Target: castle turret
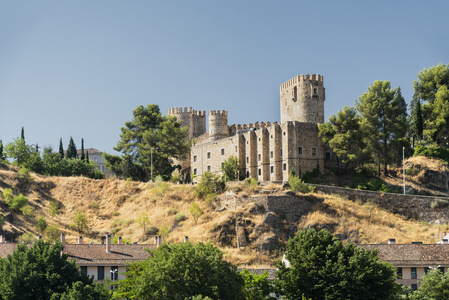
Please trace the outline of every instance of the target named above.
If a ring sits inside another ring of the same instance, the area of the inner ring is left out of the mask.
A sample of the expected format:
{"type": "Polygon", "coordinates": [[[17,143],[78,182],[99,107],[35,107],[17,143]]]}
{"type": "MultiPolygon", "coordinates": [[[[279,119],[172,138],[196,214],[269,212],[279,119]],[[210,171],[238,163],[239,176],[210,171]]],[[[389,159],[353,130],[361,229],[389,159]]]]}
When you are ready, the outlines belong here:
{"type": "Polygon", "coordinates": [[[218,139],[229,136],[228,135],[227,116],[227,111],[224,110],[220,111],[221,110],[216,111],[214,110],[209,112],[209,136],[213,139],[218,139]]]}
{"type": "Polygon", "coordinates": [[[181,108],[183,107],[176,107],[168,109],[168,115],[175,116],[180,123],[181,121],[183,125],[189,127],[189,138],[198,137],[206,132],[206,115],[205,111],[201,111],[193,110],[192,107],[186,108],[188,107],[181,108]]]}
{"type": "Polygon", "coordinates": [[[313,123],[324,123],[324,112],[325,90],[322,75],[309,74],[305,75],[301,75],[291,79],[280,86],[281,123],[289,121],[295,121],[313,123]]]}

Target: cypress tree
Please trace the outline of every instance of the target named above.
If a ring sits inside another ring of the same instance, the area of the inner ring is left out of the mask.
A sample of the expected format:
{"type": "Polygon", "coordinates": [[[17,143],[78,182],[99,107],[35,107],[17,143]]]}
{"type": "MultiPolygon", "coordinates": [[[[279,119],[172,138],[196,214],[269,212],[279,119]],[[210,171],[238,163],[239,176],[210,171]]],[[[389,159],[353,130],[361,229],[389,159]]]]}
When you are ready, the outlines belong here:
{"type": "Polygon", "coordinates": [[[82,143],[81,146],[81,160],[85,161],[83,160],[85,160],[84,147],[84,141],[82,138],[81,143],[82,143]]]}
{"type": "Polygon", "coordinates": [[[86,153],[86,160],[89,164],[89,154],[87,150],[86,153]]]}
{"type": "Polygon", "coordinates": [[[60,138],[59,149],[60,158],[63,159],[64,157],[64,152],[63,147],[62,138],[60,138]]]}
{"type": "Polygon", "coordinates": [[[70,137],[69,143],[67,151],[67,155],[66,156],[68,159],[73,158],[77,158],[77,155],[76,146],[74,142],[72,137],[70,137]]]}
{"type": "Polygon", "coordinates": [[[1,138],[0,140],[0,161],[4,160],[3,151],[3,144],[1,138]]]}
{"type": "Polygon", "coordinates": [[[24,127],[22,127],[21,132],[21,140],[25,142],[24,131],[24,127]]]}
{"type": "Polygon", "coordinates": [[[423,131],[423,118],[422,113],[420,100],[418,99],[414,108],[413,115],[413,123],[415,134],[419,141],[422,139],[423,131]]]}

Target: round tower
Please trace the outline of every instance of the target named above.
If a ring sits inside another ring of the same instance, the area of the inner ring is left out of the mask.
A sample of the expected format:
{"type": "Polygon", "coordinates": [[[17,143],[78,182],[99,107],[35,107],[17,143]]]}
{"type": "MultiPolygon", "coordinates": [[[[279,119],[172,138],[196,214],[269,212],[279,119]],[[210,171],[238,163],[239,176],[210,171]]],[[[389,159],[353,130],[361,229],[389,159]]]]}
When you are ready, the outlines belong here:
{"type": "Polygon", "coordinates": [[[218,139],[229,136],[228,135],[227,112],[227,111],[224,110],[220,111],[221,110],[216,111],[214,110],[209,112],[209,137],[213,138],[214,139],[218,139]]]}
{"type": "Polygon", "coordinates": [[[280,86],[280,97],[281,119],[281,123],[289,121],[295,121],[313,123],[324,123],[324,111],[325,91],[323,79],[323,76],[314,74],[308,75],[301,75],[291,79],[280,86]]]}
{"type": "Polygon", "coordinates": [[[205,111],[197,111],[192,109],[192,107],[186,108],[188,107],[181,108],[183,107],[177,107],[168,109],[168,115],[176,117],[178,122],[182,122],[182,126],[187,126],[189,129],[189,138],[198,137],[206,132],[206,120],[205,111]]]}

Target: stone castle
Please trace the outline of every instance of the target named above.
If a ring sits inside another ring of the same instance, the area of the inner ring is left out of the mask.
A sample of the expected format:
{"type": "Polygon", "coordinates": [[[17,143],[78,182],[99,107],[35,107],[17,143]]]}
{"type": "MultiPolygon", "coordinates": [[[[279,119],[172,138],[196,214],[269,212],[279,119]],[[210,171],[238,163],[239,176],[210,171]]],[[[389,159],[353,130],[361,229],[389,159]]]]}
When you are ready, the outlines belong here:
{"type": "Polygon", "coordinates": [[[239,159],[241,170],[246,177],[251,177],[261,181],[287,181],[290,170],[294,169],[297,174],[301,175],[318,167],[320,172],[324,171],[325,162],[332,160],[332,151],[322,143],[318,135],[318,123],[324,123],[324,111],[325,91],[322,75],[308,74],[295,77],[280,85],[280,96],[281,122],[260,122],[228,125],[228,111],[221,110],[209,112],[208,132],[206,132],[206,111],[198,111],[191,108],[170,108],[168,114],[174,116],[189,128],[189,137],[194,139],[188,163],[193,181],[199,180],[206,171],[213,173],[220,174],[223,163],[233,155],[239,159]]]}

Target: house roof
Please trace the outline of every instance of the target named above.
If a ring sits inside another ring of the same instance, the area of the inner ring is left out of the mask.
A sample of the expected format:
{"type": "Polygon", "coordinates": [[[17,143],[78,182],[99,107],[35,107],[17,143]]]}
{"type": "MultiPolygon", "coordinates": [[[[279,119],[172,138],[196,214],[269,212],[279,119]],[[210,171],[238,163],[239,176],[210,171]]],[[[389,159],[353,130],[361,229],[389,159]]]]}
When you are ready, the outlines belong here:
{"type": "MultiPolygon", "coordinates": [[[[106,244],[66,244],[62,253],[67,253],[69,259],[76,259],[76,264],[81,266],[88,265],[118,266],[137,261],[148,259],[150,254],[146,249],[152,250],[156,249],[156,245],[152,244],[110,244],[111,252],[106,252],[106,244]]],[[[17,247],[17,243],[0,243],[0,257],[5,258],[12,253],[17,247]]]]}
{"type": "Polygon", "coordinates": [[[425,266],[436,265],[449,265],[449,244],[361,244],[359,246],[369,250],[377,249],[379,258],[396,266],[405,265],[414,265],[418,266],[421,265],[425,266]]]}

